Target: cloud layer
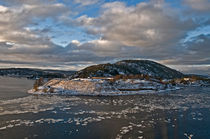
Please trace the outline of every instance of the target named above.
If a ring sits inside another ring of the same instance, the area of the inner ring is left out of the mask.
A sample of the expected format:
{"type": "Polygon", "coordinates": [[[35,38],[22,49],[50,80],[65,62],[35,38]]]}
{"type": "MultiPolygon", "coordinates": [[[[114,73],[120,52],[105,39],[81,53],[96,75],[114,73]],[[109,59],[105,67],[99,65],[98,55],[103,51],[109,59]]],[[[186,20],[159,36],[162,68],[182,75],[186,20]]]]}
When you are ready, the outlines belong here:
{"type": "MultiPolygon", "coordinates": [[[[183,65],[185,64],[189,66],[198,65],[202,68],[205,67],[205,72],[210,73],[206,68],[210,63],[210,58],[209,54],[210,50],[210,32],[191,34],[194,31],[210,25],[210,18],[208,14],[210,2],[207,0],[182,0],[179,6],[173,6],[172,3],[167,3],[162,0],[154,0],[147,2],[142,2],[131,4],[125,1],[123,2],[116,1],[110,2],[95,0],[91,1],[74,0],[71,4],[63,3],[53,0],[5,0],[0,6],[0,32],[2,32],[0,36],[0,67],[19,67],[23,66],[35,67],[67,69],[78,69],[91,64],[102,63],[119,59],[130,59],[134,58],[151,59],[170,65],[183,65]],[[69,44],[65,48],[54,41],[59,29],[63,31],[64,37],[69,37],[68,34],[70,34],[75,38],[79,40],[68,40],[69,44]],[[85,41],[78,38],[89,38],[85,41]],[[75,33],[69,33],[73,28],[75,33]],[[78,6],[75,9],[72,4],[78,6]],[[96,3],[99,7],[95,8],[96,3]]],[[[195,72],[201,70],[196,68],[195,72]]]]}

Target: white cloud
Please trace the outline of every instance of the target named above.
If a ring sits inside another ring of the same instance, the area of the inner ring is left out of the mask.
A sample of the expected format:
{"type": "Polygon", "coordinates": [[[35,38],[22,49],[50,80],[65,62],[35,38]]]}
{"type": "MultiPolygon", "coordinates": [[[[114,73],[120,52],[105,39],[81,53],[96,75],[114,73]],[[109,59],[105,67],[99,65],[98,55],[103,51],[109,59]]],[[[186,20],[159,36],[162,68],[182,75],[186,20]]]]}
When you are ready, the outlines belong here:
{"type": "Polygon", "coordinates": [[[72,40],[71,42],[72,44],[79,45],[81,43],[77,40],[72,40]]]}
{"type": "Polygon", "coordinates": [[[0,5],[0,13],[6,12],[8,9],[7,7],[0,5]]]}
{"type": "Polygon", "coordinates": [[[0,32],[5,32],[0,35],[0,41],[8,41],[21,44],[30,44],[34,42],[39,43],[37,42],[42,42],[47,41],[48,38],[42,38],[44,37],[39,35],[41,34],[36,34],[28,28],[26,27],[35,23],[34,19],[38,20],[44,20],[45,18],[49,18],[56,19],[59,14],[65,13],[67,9],[64,5],[56,3],[54,4],[48,4],[50,5],[40,3],[39,5],[28,5],[24,4],[17,7],[8,7],[2,6],[4,10],[8,10],[5,12],[1,12],[0,15],[0,32]]]}
{"type": "Polygon", "coordinates": [[[92,5],[98,2],[98,0],[74,0],[74,2],[82,5],[83,6],[92,5]]]}
{"type": "Polygon", "coordinates": [[[181,19],[178,15],[170,14],[175,12],[167,7],[167,10],[164,10],[165,7],[157,7],[150,3],[141,3],[134,7],[127,7],[124,3],[118,2],[109,3],[104,5],[102,14],[96,18],[92,18],[85,16],[78,18],[78,21],[86,27],[87,27],[89,33],[101,35],[105,40],[114,41],[118,41],[124,45],[127,46],[149,47],[153,47],[162,45],[163,47],[171,43],[176,42],[183,38],[189,30],[194,29],[195,25],[191,20],[185,20],[181,19]]]}

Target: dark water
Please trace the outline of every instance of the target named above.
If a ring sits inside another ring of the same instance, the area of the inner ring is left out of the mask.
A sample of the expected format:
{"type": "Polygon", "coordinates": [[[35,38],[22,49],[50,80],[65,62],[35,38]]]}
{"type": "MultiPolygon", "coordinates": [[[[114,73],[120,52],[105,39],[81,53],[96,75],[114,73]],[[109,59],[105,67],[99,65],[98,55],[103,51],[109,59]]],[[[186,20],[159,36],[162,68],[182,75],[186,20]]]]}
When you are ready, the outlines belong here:
{"type": "Polygon", "coordinates": [[[122,138],[145,139],[187,139],[191,135],[193,139],[210,139],[210,88],[193,87],[171,92],[167,92],[159,94],[147,94],[135,96],[96,97],[57,96],[41,95],[37,96],[29,95],[25,91],[32,86],[33,81],[24,79],[4,78],[0,77],[0,139],[27,139],[31,138],[48,139],[56,138],[67,139],[75,139],[79,138],[86,139],[118,139],[122,138]]]}

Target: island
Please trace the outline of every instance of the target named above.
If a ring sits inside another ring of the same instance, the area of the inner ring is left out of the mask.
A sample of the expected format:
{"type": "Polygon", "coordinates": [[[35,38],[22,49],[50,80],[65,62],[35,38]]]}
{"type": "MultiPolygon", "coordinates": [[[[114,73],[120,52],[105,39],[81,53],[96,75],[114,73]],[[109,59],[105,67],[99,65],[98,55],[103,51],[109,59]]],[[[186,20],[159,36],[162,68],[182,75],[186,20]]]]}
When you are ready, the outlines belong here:
{"type": "Polygon", "coordinates": [[[169,91],[183,88],[189,86],[209,86],[210,82],[209,78],[204,76],[184,74],[176,70],[170,68],[166,66],[153,61],[147,60],[124,60],[111,64],[109,63],[90,66],[86,68],[76,72],[67,78],[62,79],[60,78],[51,79],[45,83],[43,78],[37,79],[32,89],[28,91],[28,93],[37,94],[57,94],[80,95],[100,95],[104,96],[125,95],[132,95],[146,93],[156,93],[164,91],[169,91]]]}

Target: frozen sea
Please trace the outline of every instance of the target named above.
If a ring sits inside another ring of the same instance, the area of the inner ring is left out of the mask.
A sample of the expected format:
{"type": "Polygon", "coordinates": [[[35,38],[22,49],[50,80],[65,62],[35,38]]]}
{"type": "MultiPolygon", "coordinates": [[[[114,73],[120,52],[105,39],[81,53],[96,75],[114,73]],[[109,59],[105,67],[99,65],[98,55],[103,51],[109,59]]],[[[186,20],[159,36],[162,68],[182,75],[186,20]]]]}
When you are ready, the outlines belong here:
{"type": "Polygon", "coordinates": [[[47,95],[32,95],[26,94],[27,90],[31,88],[34,81],[21,78],[0,77],[0,139],[29,139],[33,138],[42,139],[121,139],[128,139],[126,138],[134,139],[186,139],[190,138],[195,139],[210,139],[210,88],[204,87],[191,87],[180,90],[160,93],[156,94],[147,94],[128,96],[96,97],[90,96],[69,96],[47,95]]]}

